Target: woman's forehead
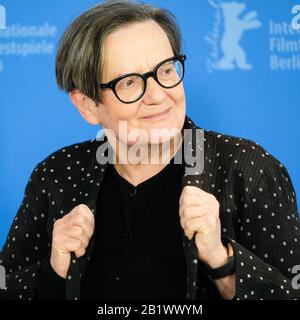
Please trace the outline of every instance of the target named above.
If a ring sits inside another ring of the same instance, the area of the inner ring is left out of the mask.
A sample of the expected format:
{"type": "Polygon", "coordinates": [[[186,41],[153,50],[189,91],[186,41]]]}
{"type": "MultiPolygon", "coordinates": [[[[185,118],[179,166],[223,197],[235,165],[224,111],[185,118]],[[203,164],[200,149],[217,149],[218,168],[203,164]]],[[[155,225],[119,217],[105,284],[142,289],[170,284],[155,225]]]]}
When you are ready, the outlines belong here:
{"type": "Polygon", "coordinates": [[[112,77],[117,77],[125,73],[132,72],[144,72],[150,70],[161,61],[173,55],[172,49],[168,37],[162,28],[152,20],[143,22],[127,25],[119,29],[108,35],[105,41],[104,52],[103,76],[106,74],[112,77]]]}

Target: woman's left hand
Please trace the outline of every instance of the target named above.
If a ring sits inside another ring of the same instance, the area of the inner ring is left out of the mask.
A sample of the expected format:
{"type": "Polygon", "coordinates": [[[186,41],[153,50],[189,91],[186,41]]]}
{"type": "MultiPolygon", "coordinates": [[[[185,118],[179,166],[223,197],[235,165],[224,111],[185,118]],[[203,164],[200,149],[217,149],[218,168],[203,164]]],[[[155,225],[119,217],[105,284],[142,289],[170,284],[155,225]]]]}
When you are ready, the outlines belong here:
{"type": "Polygon", "coordinates": [[[179,202],[180,208],[179,207],[180,223],[184,230],[186,237],[190,240],[192,239],[195,232],[196,232],[195,241],[198,251],[198,258],[212,268],[217,268],[225,264],[228,259],[228,255],[227,248],[221,243],[221,225],[219,217],[219,203],[213,195],[204,191],[197,187],[191,186],[185,186],[181,194],[179,202]]]}

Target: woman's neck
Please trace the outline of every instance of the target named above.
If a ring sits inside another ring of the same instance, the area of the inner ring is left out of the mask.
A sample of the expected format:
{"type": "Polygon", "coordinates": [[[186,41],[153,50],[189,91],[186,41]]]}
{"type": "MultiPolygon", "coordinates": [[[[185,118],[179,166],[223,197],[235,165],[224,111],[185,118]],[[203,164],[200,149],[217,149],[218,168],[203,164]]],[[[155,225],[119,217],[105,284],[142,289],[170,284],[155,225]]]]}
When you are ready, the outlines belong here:
{"type": "MultiPolygon", "coordinates": [[[[124,149],[122,156],[120,152],[120,147],[114,148],[116,162],[114,166],[117,171],[122,177],[135,186],[147,180],[157,174],[164,169],[177,152],[182,144],[182,137],[180,133],[178,136],[172,137],[170,141],[156,145],[152,145],[150,144],[142,146],[134,146],[134,152],[130,151],[133,146],[125,147],[126,151],[126,161],[124,161],[124,149]]],[[[120,145],[120,141],[116,146],[120,145]]]]}

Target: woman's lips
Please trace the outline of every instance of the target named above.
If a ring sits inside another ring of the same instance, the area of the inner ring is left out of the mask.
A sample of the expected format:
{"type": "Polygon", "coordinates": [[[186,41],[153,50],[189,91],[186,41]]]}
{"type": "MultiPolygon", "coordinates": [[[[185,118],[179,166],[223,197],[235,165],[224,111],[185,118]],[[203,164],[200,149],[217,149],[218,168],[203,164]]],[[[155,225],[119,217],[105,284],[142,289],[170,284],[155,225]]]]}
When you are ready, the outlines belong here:
{"type": "Polygon", "coordinates": [[[142,117],[142,119],[149,120],[161,120],[167,118],[169,114],[169,112],[171,108],[168,108],[168,109],[160,113],[155,114],[150,116],[142,117]]]}

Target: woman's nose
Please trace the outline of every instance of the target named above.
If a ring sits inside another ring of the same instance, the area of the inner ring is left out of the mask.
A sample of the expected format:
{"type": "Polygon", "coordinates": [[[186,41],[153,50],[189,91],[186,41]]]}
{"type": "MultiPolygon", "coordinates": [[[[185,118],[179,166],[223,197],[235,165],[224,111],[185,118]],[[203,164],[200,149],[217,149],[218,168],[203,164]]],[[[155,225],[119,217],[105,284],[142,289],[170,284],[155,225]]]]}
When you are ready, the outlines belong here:
{"type": "Polygon", "coordinates": [[[161,102],[166,98],[166,94],[165,90],[168,90],[159,85],[152,77],[149,77],[147,80],[146,89],[145,93],[143,97],[143,100],[145,104],[157,104],[161,102]]]}

